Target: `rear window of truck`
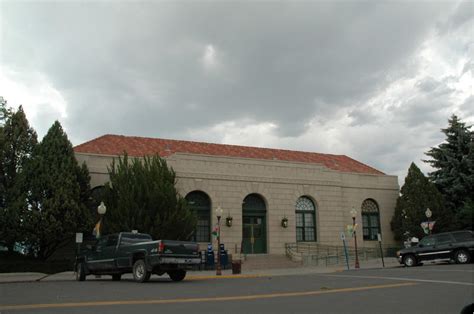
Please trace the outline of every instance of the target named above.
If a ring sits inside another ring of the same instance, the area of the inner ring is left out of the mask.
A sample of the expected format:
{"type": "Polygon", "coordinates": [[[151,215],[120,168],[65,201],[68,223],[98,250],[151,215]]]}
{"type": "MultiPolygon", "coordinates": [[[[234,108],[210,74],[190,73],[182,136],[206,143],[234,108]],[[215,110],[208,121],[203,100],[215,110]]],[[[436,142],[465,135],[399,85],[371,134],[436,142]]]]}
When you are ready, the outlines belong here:
{"type": "Polygon", "coordinates": [[[122,235],[121,241],[121,245],[128,245],[141,242],[150,241],[152,240],[151,236],[144,234],[125,234],[127,235],[122,235]]]}

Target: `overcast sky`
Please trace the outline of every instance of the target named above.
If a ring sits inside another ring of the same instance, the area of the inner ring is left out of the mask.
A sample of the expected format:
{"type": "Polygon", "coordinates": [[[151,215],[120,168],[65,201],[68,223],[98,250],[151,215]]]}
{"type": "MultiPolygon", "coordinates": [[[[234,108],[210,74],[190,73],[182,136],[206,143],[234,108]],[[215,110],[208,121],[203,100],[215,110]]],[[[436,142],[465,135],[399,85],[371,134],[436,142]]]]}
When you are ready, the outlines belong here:
{"type": "Polygon", "coordinates": [[[399,1],[298,1],[288,2],[266,1],[128,1],[120,2],[79,1],[29,2],[0,0],[0,93],[12,107],[23,105],[30,123],[42,138],[54,120],[60,120],[74,146],[104,134],[116,134],[177,139],[309,151],[347,155],[389,174],[397,175],[402,184],[410,163],[414,160],[425,172],[430,170],[421,160],[429,147],[439,145],[445,138],[440,131],[453,113],[469,124],[474,123],[474,1],[419,2],[399,1]]]}

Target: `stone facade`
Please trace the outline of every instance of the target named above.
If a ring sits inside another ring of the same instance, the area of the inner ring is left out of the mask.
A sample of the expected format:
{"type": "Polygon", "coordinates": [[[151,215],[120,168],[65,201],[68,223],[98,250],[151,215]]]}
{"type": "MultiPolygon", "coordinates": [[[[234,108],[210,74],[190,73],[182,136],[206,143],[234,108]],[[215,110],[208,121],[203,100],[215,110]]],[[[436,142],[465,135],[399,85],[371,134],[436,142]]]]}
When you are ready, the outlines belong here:
{"type": "MultiPolygon", "coordinates": [[[[377,203],[379,209],[381,234],[385,245],[395,245],[390,225],[399,191],[397,177],[380,174],[349,173],[332,170],[320,164],[248,158],[228,157],[183,153],[175,153],[166,157],[169,166],[176,170],[178,191],[184,196],[193,191],[201,191],[207,194],[211,200],[212,216],[211,226],[217,222],[214,211],[219,205],[224,211],[221,232],[221,240],[231,252],[239,251],[242,239],[242,203],[247,195],[255,193],[262,197],[266,206],[266,228],[267,254],[285,254],[285,243],[296,243],[295,206],[297,199],[302,196],[310,198],[316,206],[316,231],[318,244],[341,245],[340,234],[348,224],[352,223],[350,211],[353,206],[358,210],[357,224],[357,234],[362,236],[361,205],[364,200],[371,199],[377,203]],[[233,224],[230,228],[224,225],[227,215],[233,217],[233,224]],[[283,228],[281,222],[284,217],[288,218],[288,228],[283,228]]],[[[86,161],[91,177],[91,187],[103,185],[108,179],[107,169],[115,156],[76,152],[76,158],[81,163],[86,161]]],[[[358,236],[358,245],[362,247],[375,247],[378,241],[367,241],[358,236]]]]}

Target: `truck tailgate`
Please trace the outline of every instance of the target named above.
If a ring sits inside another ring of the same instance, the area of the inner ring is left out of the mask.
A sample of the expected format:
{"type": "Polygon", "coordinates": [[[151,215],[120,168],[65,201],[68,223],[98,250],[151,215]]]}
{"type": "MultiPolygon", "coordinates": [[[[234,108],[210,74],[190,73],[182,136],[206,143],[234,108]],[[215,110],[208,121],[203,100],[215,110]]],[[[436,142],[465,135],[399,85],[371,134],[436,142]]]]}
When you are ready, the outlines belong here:
{"type": "Polygon", "coordinates": [[[163,251],[160,253],[163,255],[171,255],[192,256],[196,256],[196,258],[199,254],[198,249],[198,244],[193,242],[179,241],[166,240],[162,240],[162,241],[164,245],[163,251]]]}

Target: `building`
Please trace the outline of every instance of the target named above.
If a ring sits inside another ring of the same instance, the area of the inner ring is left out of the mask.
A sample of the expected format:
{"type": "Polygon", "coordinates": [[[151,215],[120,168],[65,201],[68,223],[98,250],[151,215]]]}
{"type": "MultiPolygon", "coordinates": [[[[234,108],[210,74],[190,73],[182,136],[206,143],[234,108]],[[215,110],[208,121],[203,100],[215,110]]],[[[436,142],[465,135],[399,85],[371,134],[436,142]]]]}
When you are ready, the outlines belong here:
{"type": "Polygon", "coordinates": [[[356,221],[359,247],[375,247],[377,243],[377,234],[381,233],[385,245],[395,244],[390,225],[399,191],[397,177],[388,175],[346,156],[263,148],[151,138],[105,135],[74,147],[77,160],[87,164],[91,177],[91,187],[98,187],[108,181],[108,167],[114,158],[126,152],[129,156],[138,157],[157,154],[167,159],[168,164],[175,170],[178,179],[177,188],[199,215],[195,240],[205,245],[212,240],[211,231],[217,220],[215,213],[217,207],[223,208],[221,238],[227,249],[249,253],[285,254],[285,243],[307,242],[341,246],[340,234],[352,221],[351,208],[357,209],[356,221]]]}

